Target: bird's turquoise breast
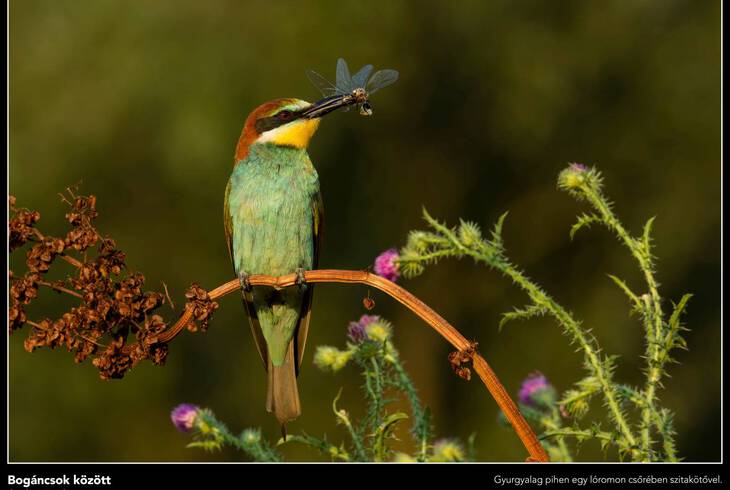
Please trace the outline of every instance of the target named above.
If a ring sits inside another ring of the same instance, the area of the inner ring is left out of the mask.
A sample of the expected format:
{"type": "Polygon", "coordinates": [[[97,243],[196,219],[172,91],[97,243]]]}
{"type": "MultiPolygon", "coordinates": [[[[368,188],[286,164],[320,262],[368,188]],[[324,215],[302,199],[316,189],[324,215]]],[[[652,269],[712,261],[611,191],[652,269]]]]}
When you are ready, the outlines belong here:
{"type": "Polygon", "coordinates": [[[253,144],[247,157],[236,165],[229,181],[228,210],[231,220],[233,261],[237,273],[281,275],[293,272],[298,268],[311,269],[313,264],[314,247],[313,222],[313,202],[319,191],[318,176],[305,150],[264,144],[253,144]]]}

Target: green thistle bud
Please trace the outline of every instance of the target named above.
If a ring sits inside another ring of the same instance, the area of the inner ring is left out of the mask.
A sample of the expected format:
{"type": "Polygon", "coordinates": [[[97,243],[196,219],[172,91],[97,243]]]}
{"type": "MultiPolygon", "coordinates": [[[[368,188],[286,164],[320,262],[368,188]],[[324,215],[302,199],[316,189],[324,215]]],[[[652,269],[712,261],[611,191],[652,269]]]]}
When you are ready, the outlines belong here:
{"type": "Polygon", "coordinates": [[[471,222],[461,221],[461,223],[458,231],[459,239],[465,247],[471,247],[477,244],[482,241],[482,236],[481,231],[478,225],[471,222]]]}
{"type": "Polygon", "coordinates": [[[434,443],[432,454],[429,460],[435,462],[448,462],[465,461],[465,453],[463,448],[460,443],[454,440],[446,439],[442,439],[434,443]]]}
{"type": "Polygon", "coordinates": [[[261,439],[261,435],[259,431],[255,429],[245,429],[241,435],[241,439],[245,444],[250,445],[254,445],[259,443],[261,439]]]}
{"type": "Polygon", "coordinates": [[[574,163],[559,173],[558,180],[558,187],[565,190],[576,190],[583,186],[586,182],[589,171],[587,167],[581,164],[574,163]]]}
{"type": "Polygon", "coordinates": [[[370,324],[365,327],[365,333],[369,339],[378,342],[384,342],[391,338],[392,332],[392,326],[386,321],[381,319],[381,320],[374,322],[370,324]]]}
{"type": "Polygon", "coordinates": [[[422,263],[421,264],[418,260],[421,254],[411,246],[407,245],[401,251],[398,263],[400,272],[407,278],[413,278],[423,273],[425,269],[422,263]]]}
{"type": "Polygon", "coordinates": [[[419,230],[415,230],[410,232],[408,238],[406,247],[409,251],[414,252],[417,254],[421,254],[426,253],[429,247],[428,233],[419,230]]]}
{"type": "Polygon", "coordinates": [[[338,371],[345,366],[352,356],[353,350],[342,351],[332,346],[319,346],[315,352],[314,361],[315,365],[320,369],[325,371],[330,370],[334,372],[338,371]]]}

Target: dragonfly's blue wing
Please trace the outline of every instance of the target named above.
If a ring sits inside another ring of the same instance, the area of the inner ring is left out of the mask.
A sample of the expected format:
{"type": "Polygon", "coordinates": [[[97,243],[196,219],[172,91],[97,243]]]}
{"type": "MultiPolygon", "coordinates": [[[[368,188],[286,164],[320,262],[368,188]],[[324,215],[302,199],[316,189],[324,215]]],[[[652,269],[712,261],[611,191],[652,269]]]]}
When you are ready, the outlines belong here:
{"type": "Polygon", "coordinates": [[[373,65],[369,64],[362,67],[356,74],[352,76],[352,82],[353,88],[364,88],[365,84],[373,69],[373,65]]]}
{"type": "Polygon", "coordinates": [[[343,93],[347,93],[351,91],[354,87],[352,85],[352,81],[346,61],[342,58],[339,58],[337,62],[336,75],[336,85],[337,89],[343,93]]]}
{"type": "Polygon", "coordinates": [[[397,81],[399,74],[396,70],[388,69],[384,69],[376,72],[368,81],[364,89],[370,94],[376,93],[376,91],[397,81]]]}
{"type": "Polygon", "coordinates": [[[337,89],[332,83],[327,80],[322,76],[316,72],[312,70],[307,70],[306,74],[308,78],[312,83],[316,87],[317,87],[324,96],[327,97],[337,94],[337,89]]]}

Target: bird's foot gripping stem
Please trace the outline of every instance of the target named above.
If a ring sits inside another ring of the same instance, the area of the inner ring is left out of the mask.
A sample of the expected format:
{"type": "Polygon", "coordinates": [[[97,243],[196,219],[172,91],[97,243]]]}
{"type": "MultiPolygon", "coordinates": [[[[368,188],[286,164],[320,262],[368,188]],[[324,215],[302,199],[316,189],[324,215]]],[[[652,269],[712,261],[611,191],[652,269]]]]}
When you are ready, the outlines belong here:
{"type": "Polygon", "coordinates": [[[301,268],[297,268],[295,272],[296,276],[296,285],[300,287],[301,288],[305,286],[306,284],[305,272],[303,268],[299,267],[301,268]]]}
{"type": "Polygon", "coordinates": [[[239,280],[242,290],[247,293],[252,291],[252,286],[249,279],[250,275],[250,274],[244,271],[244,272],[239,273],[239,280]]]}

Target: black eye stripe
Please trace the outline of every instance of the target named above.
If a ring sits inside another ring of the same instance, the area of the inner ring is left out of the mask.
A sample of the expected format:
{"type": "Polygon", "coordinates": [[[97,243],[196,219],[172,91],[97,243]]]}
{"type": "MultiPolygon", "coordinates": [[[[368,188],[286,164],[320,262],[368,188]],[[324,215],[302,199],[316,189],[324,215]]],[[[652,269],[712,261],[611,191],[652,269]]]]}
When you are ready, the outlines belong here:
{"type": "Polygon", "coordinates": [[[259,134],[295,120],[301,116],[301,111],[295,111],[284,110],[270,116],[257,119],[255,123],[255,129],[259,134]],[[288,117],[282,117],[282,113],[288,114],[288,117]]]}

